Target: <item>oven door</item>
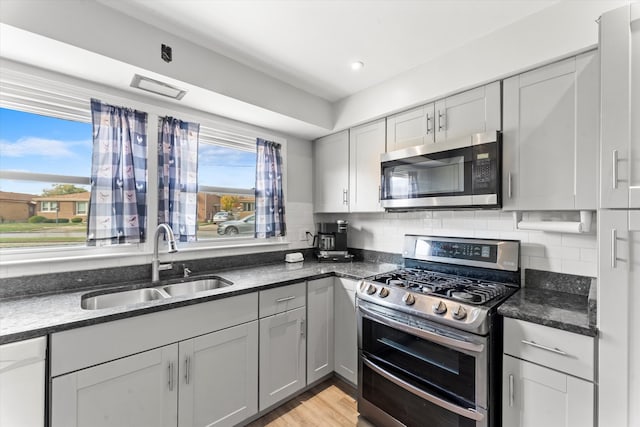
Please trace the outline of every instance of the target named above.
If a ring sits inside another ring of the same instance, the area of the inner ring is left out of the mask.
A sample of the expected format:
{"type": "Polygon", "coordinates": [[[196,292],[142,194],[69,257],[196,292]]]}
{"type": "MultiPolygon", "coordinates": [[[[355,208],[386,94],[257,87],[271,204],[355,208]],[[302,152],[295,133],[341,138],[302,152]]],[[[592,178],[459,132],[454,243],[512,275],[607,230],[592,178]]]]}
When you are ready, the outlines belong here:
{"type": "Polygon", "coordinates": [[[359,361],[358,408],[362,415],[380,426],[480,427],[488,426],[487,411],[487,339],[444,327],[391,310],[359,301],[358,315],[359,361]]]}

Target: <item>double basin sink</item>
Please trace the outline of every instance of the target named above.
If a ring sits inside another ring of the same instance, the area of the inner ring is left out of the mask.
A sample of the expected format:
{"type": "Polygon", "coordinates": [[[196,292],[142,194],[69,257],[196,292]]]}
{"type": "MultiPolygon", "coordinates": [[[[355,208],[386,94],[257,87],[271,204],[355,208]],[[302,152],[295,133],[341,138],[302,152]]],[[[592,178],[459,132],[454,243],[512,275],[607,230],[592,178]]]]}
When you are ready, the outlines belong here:
{"type": "Polygon", "coordinates": [[[88,293],[82,296],[81,301],[81,306],[83,309],[92,310],[117,307],[157,300],[162,300],[175,297],[194,295],[204,292],[231,286],[234,283],[218,276],[209,275],[211,276],[202,276],[191,279],[183,279],[179,283],[166,284],[153,287],[149,287],[98,294],[95,292],[88,293]]]}

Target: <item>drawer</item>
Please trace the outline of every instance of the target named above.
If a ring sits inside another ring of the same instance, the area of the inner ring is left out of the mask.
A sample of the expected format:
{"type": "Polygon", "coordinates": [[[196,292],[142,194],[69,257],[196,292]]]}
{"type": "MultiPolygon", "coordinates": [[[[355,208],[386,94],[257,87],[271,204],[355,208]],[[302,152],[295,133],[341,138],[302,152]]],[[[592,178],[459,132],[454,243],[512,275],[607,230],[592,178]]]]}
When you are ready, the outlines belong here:
{"type": "Polygon", "coordinates": [[[306,304],[306,282],[302,282],[296,284],[274,288],[259,292],[259,314],[260,318],[283,312],[289,310],[305,306],[306,304]]]}
{"type": "Polygon", "coordinates": [[[572,375],[592,381],[594,377],[594,338],[570,332],[515,319],[505,318],[504,323],[504,353],[518,358],[536,363],[572,375]]]}

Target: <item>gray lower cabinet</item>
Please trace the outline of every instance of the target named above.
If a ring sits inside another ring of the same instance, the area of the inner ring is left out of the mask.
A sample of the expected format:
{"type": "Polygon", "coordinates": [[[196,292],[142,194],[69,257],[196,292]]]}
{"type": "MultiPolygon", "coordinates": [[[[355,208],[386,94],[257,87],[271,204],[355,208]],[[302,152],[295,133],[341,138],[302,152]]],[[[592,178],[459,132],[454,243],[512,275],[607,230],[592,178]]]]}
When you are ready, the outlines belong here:
{"type": "Polygon", "coordinates": [[[270,407],[305,387],[306,383],[306,343],[305,306],[294,309],[260,319],[259,403],[260,411],[270,407]]]}
{"type": "Polygon", "coordinates": [[[332,373],[334,369],[334,277],[326,278],[308,281],[307,314],[307,384],[310,384],[332,373]]]}
{"type": "Polygon", "coordinates": [[[236,296],[55,333],[51,335],[51,370],[51,427],[233,426],[256,414],[258,406],[258,294],[236,296]]]}
{"type": "Polygon", "coordinates": [[[334,356],[335,372],[343,378],[355,385],[358,383],[357,372],[357,329],[355,303],[355,292],[357,281],[344,278],[335,278],[335,296],[334,300],[335,316],[335,349],[334,356]]]}
{"type": "Polygon", "coordinates": [[[157,426],[168,427],[176,425],[178,404],[177,364],[178,344],[173,344],[54,378],[52,384],[52,427],[108,427],[131,426],[157,426]]]}
{"type": "Polygon", "coordinates": [[[258,386],[258,321],[233,327],[183,342],[179,346],[179,377],[178,427],[197,426],[233,426],[258,412],[257,394],[258,386]]]}
{"type": "MultiPolygon", "coordinates": [[[[595,408],[594,362],[595,358],[595,343],[593,338],[558,329],[519,320],[507,318],[504,322],[503,390],[502,406],[503,425],[511,427],[536,427],[540,426],[575,427],[593,427],[595,408]]],[[[613,426],[618,424],[606,424],[613,426]]]]}
{"type": "Polygon", "coordinates": [[[52,382],[53,397],[52,404],[52,426],[78,427],[165,426],[182,426],[232,426],[257,413],[257,351],[258,327],[257,320],[199,337],[145,352],[54,378],[52,382]]]}

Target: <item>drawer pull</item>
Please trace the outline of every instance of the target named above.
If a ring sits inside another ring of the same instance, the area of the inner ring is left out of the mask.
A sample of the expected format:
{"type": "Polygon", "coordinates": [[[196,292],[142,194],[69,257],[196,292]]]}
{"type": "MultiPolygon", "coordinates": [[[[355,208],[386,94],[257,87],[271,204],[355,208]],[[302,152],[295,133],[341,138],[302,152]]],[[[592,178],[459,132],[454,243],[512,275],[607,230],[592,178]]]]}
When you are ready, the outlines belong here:
{"type": "Polygon", "coordinates": [[[548,351],[565,356],[568,356],[568,353],[556,348],[553,348],[530,341],[526,340],[522,340],[521,342],[528,345],[541,349],[548,351]]]}
{"type": "Polygon", "coordinates": [[[288,297],[280,298],[276,300],[276,303],[279,303],[288,301],[292,300],[296,298],[295,296],[290,296],[288,297]]]}

